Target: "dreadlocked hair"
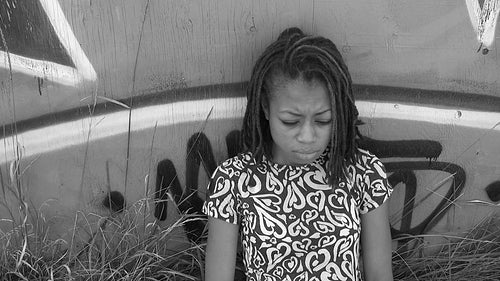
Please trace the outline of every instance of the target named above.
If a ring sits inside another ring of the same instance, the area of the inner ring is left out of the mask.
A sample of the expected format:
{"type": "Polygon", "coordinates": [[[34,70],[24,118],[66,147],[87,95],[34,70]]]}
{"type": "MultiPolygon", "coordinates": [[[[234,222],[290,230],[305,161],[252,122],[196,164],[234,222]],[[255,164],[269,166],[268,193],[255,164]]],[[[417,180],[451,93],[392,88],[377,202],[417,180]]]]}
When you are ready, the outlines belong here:
{"type": "Polygon", "coordinates": [[[341,178],[345,179],[348,174],[346,170],[348,165],[354,163],[357,149],[356,138],[356,125],[358,113],[352,91],[352,81],[347,67],[334,43],[330,40],[323,37],[306,35],[299,28],[294,27],[284,30],[276,41],[269,45],[258,59],[253,69],[247,90],[247,105],[244,117],[242,131],[242,144],[245,150],[252,152],[255,158],[260,161],[263,155],[271,156],[272,139],[269,128],[269,123],[263,113],[262,102],[268,102],[272,81],[280,74],[292,79],[302,78],[306,81],[318,80],[325,83],[329,96],[333,119],[330,142],[330,158],[328,175],[330,184],[337,184],[341,178]]]}

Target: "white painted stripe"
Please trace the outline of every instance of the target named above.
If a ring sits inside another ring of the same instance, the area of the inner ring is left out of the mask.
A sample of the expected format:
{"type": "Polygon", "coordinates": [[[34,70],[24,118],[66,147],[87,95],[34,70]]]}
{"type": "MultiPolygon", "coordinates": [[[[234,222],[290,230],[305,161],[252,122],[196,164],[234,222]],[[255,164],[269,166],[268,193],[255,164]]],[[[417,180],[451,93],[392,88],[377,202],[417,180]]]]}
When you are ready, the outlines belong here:
{"type": "MultiPolygon", "coordinates": [[[[88,138],[90,127],[90,142],[96,141],[128,132],[128,109],[103,115],[98,115],[73,121],[61,123],[24,132],[17,135],[18,146],[21,150],[22,157],[29,157],[62,149],[77,145],[85,144],[88,138]]],[[[213,106],[209,120],[230,119],[241,118],[246,104],[246,97],[226,99],[214,99],[178,102],[138,108],[132,110],[131,132],[152,129],[156,124],[159,128],[180,123],[195,122],[204,122],[213,106]]],[[[14,137],[9,137],[0,140],[4,145],[0,147],[0,164],[13,161],[15,157],[14,137]]]]}
{"type": "Polygon", "coordinates": [[[500,112],[489,112],[458,109],[460,110],[428,107],[391,103],[370,102],[364,101],[358,101],[356,104],[361,117],[374,118],[384,118],[402,120],[410,120],[422,122],[428,122],[438,124],[447,124],[455,126],[468,127],[488,130],[492,129],[500,131],[500,112]]]}
{"type": "MultiPolygon", "coordinates": [[[[42,128],[35,129],[18,134],[17,138],[22,157],[29,157],[79,145],[85,144],[87,140],[89,129],[91,127],[90,141],[92,142],[127,133],[128,129],[128,109],[123,111],[115,112],[52,125],[42,128]]],[[[194,122],[200,122],[200,128],[213,106],[213,110],[208,122],[224,119],[242,119],[245,109],[246,97],[239,97],[177,102],[150,106],[132,110],[131,132],[135,132],[153,128],[156,123],[159,128],[181,123],[194,122]]],[[[500,131],[500,113],[465,110],[456,110],[400,104],[363,101],[358,101],[357,105],[361,118],[383,118],[442,124],[488,130],[500,131]]],[[[0,164],[13,161],[15,157],[14,137],[0,139],[4,145],[0,146],[0,164]]]]}

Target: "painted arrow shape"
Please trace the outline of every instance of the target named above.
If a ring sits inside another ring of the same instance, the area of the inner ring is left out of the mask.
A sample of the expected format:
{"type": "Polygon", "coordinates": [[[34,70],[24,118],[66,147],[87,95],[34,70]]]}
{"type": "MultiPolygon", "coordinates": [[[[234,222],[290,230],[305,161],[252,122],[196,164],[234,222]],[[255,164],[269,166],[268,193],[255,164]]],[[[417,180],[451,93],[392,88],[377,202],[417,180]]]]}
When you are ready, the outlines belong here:
{"type": "MultiPolygon", "coordinates": [[[[97,75],[93,66],[82,49],[75,35],[62,10],[58,0],[37,0],[42,8],[39,12],[44,13],[51,25],[60,43],[67,53],[73,65],[66,65],[62,63],[38,58],[32,58],[14,53],[8,51],[8,45],[5,50],[0,50],[0,68],[10,69],[10,70],[23,73],[37,77],[41,77],[65,85],[72,86],[76,86],[85,81],[93,82],[97,80],[97,75]]],[[[0,28],[0,44],[7,45],[2,31],[0,28]]],[[[9,8],[9,0],[5,5],[9,8]]],[[[15,4],[12,4],[12,8],[16,8],[15,4]]],[[[32,2],[31,7],[35,7],[32,2]]],[[[57,42],[53,44],[57,45],[57,42]]]]}
{"type": "Polygon", "coordinates": [[[500,10],[500,0],[484,0],[482,9],[478,1],[479,0],[465,0],[472,25],[477,35],[478,40],[482,45],[483,47],[488,48],[491,46],[495,38],[495,33],[496,25],[498,17],[500,10]]]}

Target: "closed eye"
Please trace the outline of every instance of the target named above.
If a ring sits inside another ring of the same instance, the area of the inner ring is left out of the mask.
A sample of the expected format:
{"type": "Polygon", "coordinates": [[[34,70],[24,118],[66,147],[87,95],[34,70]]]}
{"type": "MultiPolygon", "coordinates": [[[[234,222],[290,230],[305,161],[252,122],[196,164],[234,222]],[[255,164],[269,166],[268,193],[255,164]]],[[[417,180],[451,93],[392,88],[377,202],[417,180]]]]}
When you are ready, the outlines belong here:
{"type": "Polygon", "coordinates": [[[326,120],[318,120],[315,122],[321,125],[326,125],[331,124],[332,120],[330,119],[326,120]]]}
{"type": "Polygon", "coordinates": [[[282,123],[287,126],[293,126],[298,124],[299,122],[300,121],[295,121],[281,120],[282,123]]]}

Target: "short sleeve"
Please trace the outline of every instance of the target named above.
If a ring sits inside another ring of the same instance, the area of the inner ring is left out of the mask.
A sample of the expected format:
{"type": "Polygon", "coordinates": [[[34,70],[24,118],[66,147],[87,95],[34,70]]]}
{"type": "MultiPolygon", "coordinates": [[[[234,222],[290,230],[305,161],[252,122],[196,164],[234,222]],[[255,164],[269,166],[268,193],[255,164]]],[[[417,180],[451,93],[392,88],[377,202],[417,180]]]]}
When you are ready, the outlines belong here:
{"type": "Polygon", "coordinates": [[[362,193],[361,198],[360,213],[365,214],[381,205],[387,200],[388,200],[393,190],[388,181],[387,175],[383,163],[375,156],[370,154],[369,157],[364,158],[365,161],[363,161],[365,171],[364,176],[364,181],[362,193]]]}
{"type": "Polygon", "coordinates": [[[236,181],[232,175],[234,171],[230,164],[230,160],[228,160],[218,167],[212,175],[207,188],[206,199],[203,206],[203,213],[210,217],[216,218],[234,224],[238,224],[240,219],[238,212],[238,205],[236,181]]]}

